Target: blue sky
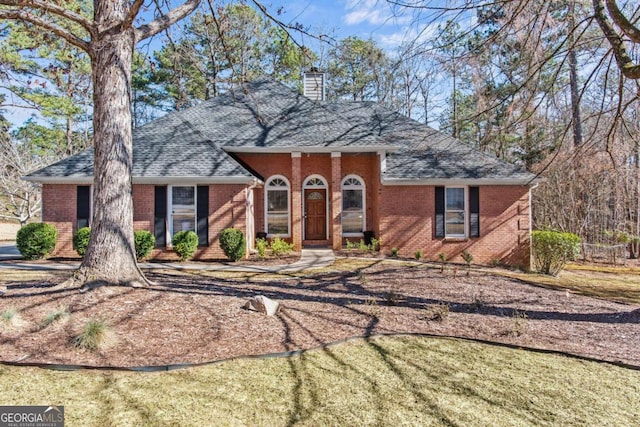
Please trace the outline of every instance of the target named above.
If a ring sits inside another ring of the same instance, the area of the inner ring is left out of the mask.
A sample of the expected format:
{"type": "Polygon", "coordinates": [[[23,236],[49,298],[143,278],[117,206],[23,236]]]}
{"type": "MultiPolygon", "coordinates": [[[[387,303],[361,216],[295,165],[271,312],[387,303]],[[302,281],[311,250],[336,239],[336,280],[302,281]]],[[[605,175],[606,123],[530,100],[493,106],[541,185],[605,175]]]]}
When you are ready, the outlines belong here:
{"type": "Polygon", "coordinates": [[[325,0],[321,1],[305,0],[281,0],[279,1],[265,1],[265,5],[271,5],[270,9],[275,11],[282,5],[284,12],[281,18],[286,22],[298,22],[309,28],[310,32],[314,34],[327,34],[339,39],[354,35],[364,39],[373,39],[382,47],[390,50],[399,45],[407,32],[411,19],[411,15],[394,13],[391,6],[384,0],[325,0]]]}

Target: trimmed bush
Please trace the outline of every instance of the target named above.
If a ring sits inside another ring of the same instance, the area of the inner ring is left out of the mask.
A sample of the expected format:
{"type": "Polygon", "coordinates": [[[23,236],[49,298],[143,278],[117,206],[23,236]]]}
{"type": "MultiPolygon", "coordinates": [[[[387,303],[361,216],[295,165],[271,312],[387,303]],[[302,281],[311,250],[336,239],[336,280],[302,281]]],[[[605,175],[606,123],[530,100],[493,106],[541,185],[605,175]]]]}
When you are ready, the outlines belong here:
{"type": "Polygon", "coordinates": [[[258,253],[258,255],[260,259],[264,259],[266,256],[266,251],[268,247],[268,241],[264,238],[260,238],[256,239],[256,249],[258,253]]]}
{"type": "Polygon", "coordinates": [[[17,247],[22,256],[28,260],[40,259],[51,253],[55,248],[58,235],[57,229],[52,225],[44,223],[32,223],[24,226],[17,232],[16,241],[17,247]]]}
{"type": "Polygon", "coordinates": [[[86,253],[90,237],[90,233],[91,231],[90,227],[85,227],[78,229],[73,237],[73,246],[77,253],[83,258],[86,253]]]}
{"type": "Polygon", "coordinates": [[[228,228],[221,231],[219,243],[225,254],[229,259],[235,262],[242,258],[245,254],[246,242],[244,234],[241,230],[233,228],[228,228]]]}
{"type": "Polygon", "coordinates": [[[532,231],[532,247],[534,258],[534,264],[538,272],[551,275],[557,275],[566,264],[567,261],[575,259],[579,253],[581,240],[577,235],[570,233],[566,233],[555,231],[532,231]]]}
{"type": "Polygon", "coordinates": [[[140,261],[149,256],[155,245],[155,236],[150,232],[146,230],[138,230],[134,232],[134,239],[136,258],[139,262],[140,261]]]}
{"type": "Polygon", "coordinates": [[[277,237],[272,240],[270,245],[271,249],[273,255],[277,257],[284,255],[289,255],[293,250],[293,244],[288,243],[284,240],[277,237]]]}
{"type": "Polygon", "coordinates": [[[198,238],[197,234],[193,231],[189,230],[190,231],[182,231],[178,232],[173,236],[172,241],[174,251],[176,252],[182,261],[190,259],[195,253],[197,249],[198,243],[198,238]]]}

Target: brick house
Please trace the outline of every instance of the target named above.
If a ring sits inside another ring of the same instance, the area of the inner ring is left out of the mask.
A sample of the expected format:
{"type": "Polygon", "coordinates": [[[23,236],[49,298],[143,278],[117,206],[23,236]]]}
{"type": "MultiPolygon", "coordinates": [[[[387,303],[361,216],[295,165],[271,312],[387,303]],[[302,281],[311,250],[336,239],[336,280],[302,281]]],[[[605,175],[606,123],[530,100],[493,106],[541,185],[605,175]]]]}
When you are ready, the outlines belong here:
{"type": "MultiPolygon", "coordinates": [[[[312,245],[324,245],[340,250],[348,239],[356,242],[371,235],[381,239],[383,252],[397,246],[401,255],[411,256],[420,249],[426,259],[434,259],[443,251],[452,260],[466,248],[480,264],[497,260],[513,265],[530,266],[530,192],[533,176],[517,167],[489,156],[431,128],[371,102],[323,101],[322,74],[305,75],[305,96],[273,80],[261,79],[189,109],[169,114],[134,130],[133,198],[135,228],[152,231],[156,237],[155,258],[172,258],[171,236],[179,230],[194,230],[201,240],[196,259],[214,259],[224,257],[217,240],[222,229],[234,226],[254,238],[258,233],[290,240],[297,249],[312,245]]],[[[60,234],[55,256],[75,256],[71,237],[78,228],[90,225],[92,209],[93,154],[91,149],[29,174],[25,179],[42,184],[43,221],[56,225],[60,234]]],[[[248,249],[253,249],[254,239],[248,238],[248,249]]]]}

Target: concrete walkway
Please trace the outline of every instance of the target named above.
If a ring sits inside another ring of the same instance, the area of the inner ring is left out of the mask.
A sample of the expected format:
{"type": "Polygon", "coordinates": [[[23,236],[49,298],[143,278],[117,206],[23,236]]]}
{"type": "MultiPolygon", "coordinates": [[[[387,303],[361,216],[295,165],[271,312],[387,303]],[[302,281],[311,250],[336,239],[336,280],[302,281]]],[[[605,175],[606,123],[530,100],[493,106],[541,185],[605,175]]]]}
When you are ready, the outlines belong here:
{"type": "MultiPolygon", "coordinates": [[[[186,270],[221,271],[267,273],[287,273],[322,268],[329,266],[336,260],[332,249],[302,249],[300,259],[294,263],[281,265],[237,265],[233,263],[181,263],[177,262],[165,263],[161,262],[145,263],[140,263],[140,268],[146,270],[163,269],[186,270]]],[[[80,262],[71,262],[63,263],[52,261],[37,262],[3,263],[2,260],[18,260],[22,258],[14,245],[0,243],[0,269],[16,269],[41,271],[46,270],[73,270],[79,267],[80,262]]]]}

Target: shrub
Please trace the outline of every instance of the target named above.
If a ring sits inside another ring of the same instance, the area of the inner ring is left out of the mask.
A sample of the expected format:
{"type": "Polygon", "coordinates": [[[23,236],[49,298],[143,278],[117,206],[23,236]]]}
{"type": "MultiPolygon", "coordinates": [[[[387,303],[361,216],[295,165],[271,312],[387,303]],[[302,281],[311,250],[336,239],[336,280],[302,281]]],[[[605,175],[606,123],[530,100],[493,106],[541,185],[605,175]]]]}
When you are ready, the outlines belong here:
{"type": "Polygon", "coordinates": [[[134,232],[134,239],[136,258],[139,262],[140,261],[149,256],[155,245],[155,236],[150,232],[146,230],[138,230],[134,232]]]}
{"type": "Polygon", "coordinates": [[[348,238],[346,241],[346,249],[348,250],[355,249],[357,246],[357,244],[353,242],[351,242],[348,238]]]}
{"type": "Polygon", "coordinates": [[[470,253],[465,249],[464,251],[463,249],[461,256],[467,265],[467,276],[469,276],[470,268],[471,268],[471,264],[473,261],[473,255],[470,253]]]}
{"type": "Polygon", "coordinates": [[[370,245],[367,245],[363,239],[361,239],[358,245],[358,249],[363,252],[365,252],[369,251],[370,247],[370,245]]]}
{"type": "Polygon", "coordinates": [[[190,231],[180,231],[175,234],[172,239],[173,248],[183,262],[184,261],[190,259],[195,253],[197,249],[198,243],[198,238],[197,234],[193,231],[189,230],[190,231]]]}
{"type": "Polygon", "coordinates": [[[438,255],[438,257],[441,262],[441,273],[444,273],[445,265],[447,261],[447,257],[446,253],[442,252],[441,251],[438,255]]]}
{"type": "Polygon", "coordinates": [[[375,252],[376,251],[379,249],[380,241],[380,240],[373,237],[371,238],[370,250],[375,252]]]}
{"type": "Polygon", "coordinates": [[[258,255],[260,259],[264,259],[266,256],[266,251],[268,247],[268,242],[266,239],[262,238],[258,238],[256,241],[256,248],[258,252],[258,255]]]}
{"type": "Polygon", "coordinates": [[[40,259],[49,254],[55,249],[58,233],[56,228],[50,224],[42,223],[32,223],[24,226],[17,232],[16,241],[17,247],[23,257],[28,260],[40,259]]]}
{"type": "Polygon", "coordinates": [[[90,233],[91,231],[90,227],[85,227],[78,229],[73,237],[73,246],[77,253],[83,258],[86,253],[90,237],[90,233]]]}
{"type": "Polygon", "coordinates": [[[74,337],[73,342],[74,346],[81,349],[96,350],[106,341],[109,328],[105,320],[93,319],[87,322],[80,333],[74,337]]]}
{"type": "Polygon", "coordinates": [[[392,247],[391,250],[391,256],[395,258],[398,257],[399,251],[400,250],[396,247],[392,247]]]}
{"type": "Polygon", "coordinates": [[[422,258],[422,254],[423,255],[421,250],[417,250],[414,254],[414,256],[416,260],[420,260],[422,258]]]}
{"type": "Polygon", "coordinates": [[[293,244],[287,243],[286,241],[276,237],[271,243],[270,247],[273,255],[276,256],[289,255],[293,250],[293,244]]]}
{"type": "Polygon", "coordinates": [[[227,228],[222,231],[220,237],[220,246],[228,258],[233,261],[237,261],[243,257],[245,253],[246,243],[245,236],[241,230],[233,228],[227,228]]]}
{"type": "Polygon", "coordinates": [[[536,270],[544,274],[557,275],[561,269],[565,266],[567,261],[574,259],[579,253],[581,239],[577,235],[570,233],[566,233],[554,231],[532,231],[532,248],[536,270]]]}

